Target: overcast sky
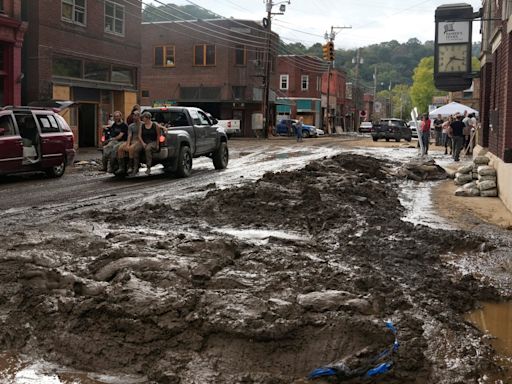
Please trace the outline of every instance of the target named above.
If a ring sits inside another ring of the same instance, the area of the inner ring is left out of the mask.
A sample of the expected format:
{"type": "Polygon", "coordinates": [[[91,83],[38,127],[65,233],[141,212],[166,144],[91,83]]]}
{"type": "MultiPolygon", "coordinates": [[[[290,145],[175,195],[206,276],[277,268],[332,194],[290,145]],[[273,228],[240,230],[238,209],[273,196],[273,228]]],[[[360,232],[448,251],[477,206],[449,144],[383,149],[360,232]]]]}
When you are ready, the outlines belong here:
{"type": "MultiPolygon", "coordinates": [[[[472,5],[475,12],[481,7],[481,0],[462,0],[456,1],[429,0],[425,1],[415,0],[291,0],[291,4],[286,4],[287,11],[282,15],[274,16],[272,29],[280,35],[286,43],[301,42],[307,46],[324,42],[323,35],[332,26],[345,27],[353,27],[349,29],[337,30],[335,44],[337,48],[353,48],[393,40],[404,42],[411,38],[417,38],[422,42],[429,40],[434,40],[434,14],[436,7],[442,4],[464,2],[472,5]]],[[[164,3],[171,3],[182,5],[195,3],[225,17],[230,17],[253,20],[261,20],[266,14],[264,0],[194,0],[190,1],[182,0],[162,0],[156,1],[144,0],[143,4],[151,3],[157,5],[164,3]]],[[[480,22],[473,22],[473,41],[480,41],[480,22]]],[[[279,5],[274,5],[273,11],[278,12],[279,5]]],[[[275,4],[279,4],[278,0],[273,0],[275,4]]]]}

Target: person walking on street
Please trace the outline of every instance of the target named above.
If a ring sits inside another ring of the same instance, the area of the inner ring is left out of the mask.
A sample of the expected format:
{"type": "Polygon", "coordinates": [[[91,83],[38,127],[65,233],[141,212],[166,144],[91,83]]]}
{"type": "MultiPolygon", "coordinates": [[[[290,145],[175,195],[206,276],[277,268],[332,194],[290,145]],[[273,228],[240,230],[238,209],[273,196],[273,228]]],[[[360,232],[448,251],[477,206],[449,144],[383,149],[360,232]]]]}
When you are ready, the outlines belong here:
{"type": "Polygon", "coordinates": [[[447,155],[448,153],[448,147],[449,149],[449,154],[452,155],[452,145],[451,130],[450,125],[453,120],[452,116],[449,116],[447,120],[442,124],[442,142],[445,148],[445,153],[443,154],[447,155]]]}
{"type": "Polygon", "coordinates": [[[464,118],[458,113],[457,113],[454,121],[450,125],[452,133],[453,151],[453,158],[456,162],[460,161],[460,153],[463,147],[464,143],[464,129],[465,125],[462,120],[464,118]]]}
{"type": "Polygon", "coordinates": [[[302,135],[303,121],[303,117],[301,116],[298,121],[296,125],[296,130],[297,142],[302,142],[302,135]]]}
{"type": "Polygon", "coordinates": [[[424,114],[422,118],[421,127],[420,125],[421,134],[421,138],[423,146],[423,152],[425,152],[421,155],[425,155],[428,154],[430,135],[431,122],[427,114],[424,114]]]}
{"type": "Polygon", "coordinates": [[[439,113],[436,119],[434,119],[433,123],[435,131],[435,146],[439,146],[443,145],[442,136],[442,128],[443,122],[442,115],[440,114],[439,113]]]}

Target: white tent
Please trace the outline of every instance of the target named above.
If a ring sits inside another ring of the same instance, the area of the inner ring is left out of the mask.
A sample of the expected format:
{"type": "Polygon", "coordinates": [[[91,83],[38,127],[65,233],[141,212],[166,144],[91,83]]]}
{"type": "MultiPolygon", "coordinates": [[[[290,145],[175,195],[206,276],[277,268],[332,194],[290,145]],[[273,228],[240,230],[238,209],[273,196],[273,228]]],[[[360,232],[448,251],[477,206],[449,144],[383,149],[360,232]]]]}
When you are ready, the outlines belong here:
{"type": "Polygon", "coordinates": [[[455,102],[450,103],[433,110],[429,113],[429,117],[434,118],[441,114],[443,118],[451,115],[455,115],[457,113],[463,115],[466,110],[468,114],[473,113],[478,117],[478,111],[466,105],[455,102]]]}

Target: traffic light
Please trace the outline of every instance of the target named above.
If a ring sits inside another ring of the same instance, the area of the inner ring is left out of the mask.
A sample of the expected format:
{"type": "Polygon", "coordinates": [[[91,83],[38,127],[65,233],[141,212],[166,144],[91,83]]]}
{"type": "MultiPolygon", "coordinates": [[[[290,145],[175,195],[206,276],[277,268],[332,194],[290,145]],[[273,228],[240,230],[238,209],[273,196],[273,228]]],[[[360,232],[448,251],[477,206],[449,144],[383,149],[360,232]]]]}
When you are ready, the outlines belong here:
{"type": "Polygon", "coordinates": [[[322,46],[323,55],[323,59],[326,61],[334,61],[334,45],[332,41],[330,41],[328,42],[322,46]]]}

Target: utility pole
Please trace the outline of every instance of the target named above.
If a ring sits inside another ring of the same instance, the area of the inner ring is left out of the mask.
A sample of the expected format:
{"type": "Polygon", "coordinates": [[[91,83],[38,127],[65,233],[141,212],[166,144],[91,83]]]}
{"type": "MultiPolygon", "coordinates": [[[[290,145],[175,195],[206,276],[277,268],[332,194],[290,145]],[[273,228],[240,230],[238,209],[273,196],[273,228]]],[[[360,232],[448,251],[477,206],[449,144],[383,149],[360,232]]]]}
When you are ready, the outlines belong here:
{"type": "Polygon", "coordinates": [[[363,64],[364,61],[362,57],[360,57],[360,49],[358,48],[356,53],[356,57],[352,59],[352,63],[356,65],[355,70],[355,86],[354,91],[355,91],[353,96],[355,101],[354,105],[355,105],[354,128],[355,132],[358,127],[360,122],[359,115],[359,91],[358,87],[359,77],[359,64],[363,64]]]}
{"type": "Polygon", "coordinates": [[[270,123],[270,82],[271,60],[271,48],[272,32],[271,27],[272,19],[272,15],[282,15],[286,9],[285,3],[290,4],[290,0],[274,3],[273,0],[266,0],[266,7],[267,17],[263,19],[263,25],[267,30],[267,41],[266,58],[265,77],[263,101],[264,133],[264,138],[268,138],[270,123]],[[272,6],[280,4],[280,13],[272,13],[272,6]]]}
{"type": "MultiPolygon", "coordinates": [[[[334,59],[335,61],[334,52],[334,40],[337,34],[343,29],[351,29],[351,26],[347,26],[339,27],[331,26],[330,34],[325,33],[325,40],[327,41],[327,45],[332,49],[332,53],[328,57],[328,62],[327,85],[326,106],[326,110],[325,117],[328,134],[332,133],[331,121],[330,106],[330,96],[331,70],[334,65],[334,59]],[[335,29],[340,30],[336,33],[335,29]]],[[[324,56],[324,61],[326,58],[324,56]]]]}

